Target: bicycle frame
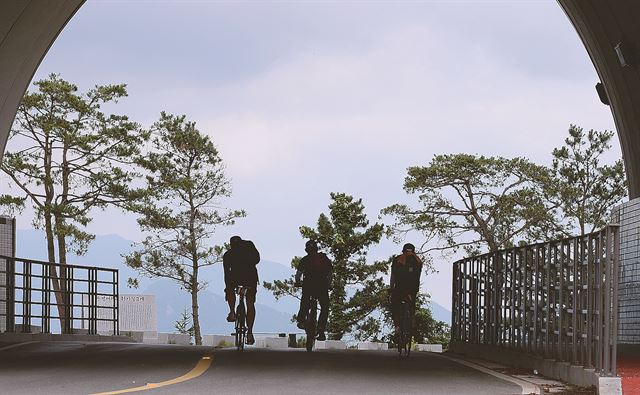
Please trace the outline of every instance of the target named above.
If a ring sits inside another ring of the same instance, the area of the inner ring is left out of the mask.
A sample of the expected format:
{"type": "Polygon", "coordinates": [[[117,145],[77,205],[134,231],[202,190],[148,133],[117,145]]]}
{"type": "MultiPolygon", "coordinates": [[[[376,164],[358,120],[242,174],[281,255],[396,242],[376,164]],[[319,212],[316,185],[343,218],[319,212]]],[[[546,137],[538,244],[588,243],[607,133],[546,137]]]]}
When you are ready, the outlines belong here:
{"type": "Polygon", "coordinates": [[[310,299],[310,307],[308,312],[307,317],[305,328],[307,338],[306,341],[306,350],[311,353],[315,342],[315,338],[317,330],[318,308],[318,298],[313,295],[310,299]]]}
{"type": "Polygon", "coordinates": [[[408,301],[404,300],[401,303],[400,331],[398,338],[398,350],[401,357],[403,356],[408,357],[410,353],[412,340],[412,317],[411,306],[408,301]]]}
{"type": "Polygon", "coordinates": [[[235,334],[235,345],[238,351],[242,351],[244,348],[245,341],[247,329],[246,324],[246,314],[245,297],[246,291],[250,288],[243,286],[239,286],[234,290],[238,296],[238,303],[236,309],[235,334]]]}

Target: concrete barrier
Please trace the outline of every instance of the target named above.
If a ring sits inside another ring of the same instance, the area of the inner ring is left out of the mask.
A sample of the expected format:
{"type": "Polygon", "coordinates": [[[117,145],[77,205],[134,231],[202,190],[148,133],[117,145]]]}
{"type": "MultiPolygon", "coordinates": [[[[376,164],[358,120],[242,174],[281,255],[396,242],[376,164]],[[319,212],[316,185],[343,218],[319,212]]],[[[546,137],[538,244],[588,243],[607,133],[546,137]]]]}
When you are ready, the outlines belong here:
{"type": "Polygon", "coordinates": [[[377,342],[359,342],[357,346],[358,351],[359,350],[388,350],[388,345],[387,343],[377,342]]]}
{"type": "MultiPolygon", "coordinates": [[[[19,324],[15,324],[14,331],[16,333],[26,333],[37,334],[42,333],[42,328],[41,326],[31,325],[30,326],[19,324]]],[[[78,330],[74,328],[74,331],[78,330]]]]}
{"type": "Polygon", "coordinates": [[[142,343],[144,339],[144,332],[136,331],[126,331],[122,333],[124,334],[124,335],[129,337],[134,340],[133,341],[138,343],[142,343]]]}
{"type": "Polygon", "coordinates": [[[203,335],[203,345],[207,346],[218,347],[230,347],[234,346],[235,342],[235,336],[231,335],[203,335]]]}
{"type": "Polygon", "coordinates": [[[442,345],[440,344],[417,344],[416,347],[416,351],[425,352],[430,352],[441,353],[443,352],[442,345]]]}
{"type": "Polygon", "coordinates": [[[285,337],[260,337],[255,339],[256,341],[255,345],[259,348],[270,348],[277,349],[288,348],[288,339],[285,337]]]}
{"type": "Polygon", "coordinates": [[[598,395],[621,395],[623,394],[622,390],[621,377],[599,377],[598,391],[598,395]]]}
{"type": "MultiPolygon", "coordinates": [[[[555,379],[563,380],[572,384],[585,387],[592,386],[599,387],[601,377],[592,369],[588,369],[581,366],[573,366],[569,363],[544,358],[540,356],[500,347],[493,347],[488,345],[476,344],[455,341],[449,344],[449,349],[452,353],[475,358],[479,358],[500,363],[504,365],[525,369],[536,370],[542,375],[555,379]]],[[[613,382],[620,379],[614,377],[613,382]]],[[[603,384],[608,381],[603,380],[603,384]]]]}
{"type": "Polygon", "coordinates": [[[325,341],[316,341],[314,347],[319,350],[328,349],[334,349],[343,350],[347,348],[347,346],[345,342],[337,340],[327,340],[325,341]]]}
{"type": "Polygon", "coordinates": [[[75,341],[98,342],[125,342],[130,343],[135,341],[131,337],[125,336],[82,335],[58,334],[38,333],[40,334],[24,333],[18,333],[4,332],[0,334],[0,342],[13,343],[18,343],[30,341],[75,341]]]}
{"type": "MultiPolygon", "coordinates": [[[[154,331],[123,331],[122,334],[131,338],[136,342],[140,343],[149,344],[159,344],[158,332],[154,331]]],[[[162,344],[164,343],[159,343],[162,344]]]]}
{"type": "Polygon", "coordinates": [[[165,333],[159,332],[157,338],[158,336],[158,344],[168,344],[185,345],[189,345],[191,340],[191,336],[187,334],[165,333]]]}

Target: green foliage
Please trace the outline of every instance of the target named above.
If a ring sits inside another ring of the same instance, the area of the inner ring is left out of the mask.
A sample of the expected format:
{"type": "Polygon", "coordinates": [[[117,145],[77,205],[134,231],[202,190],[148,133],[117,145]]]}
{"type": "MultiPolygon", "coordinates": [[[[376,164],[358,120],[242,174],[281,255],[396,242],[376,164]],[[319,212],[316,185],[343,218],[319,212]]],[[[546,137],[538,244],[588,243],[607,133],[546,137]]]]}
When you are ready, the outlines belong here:
{"type": "Polygon", "coordinates": [[[600,157],[611,148],[611,139],[615,136],[613,131],[598,131],[590,130],[586,132],[580,127],[570,124],[569,133],[563,146],[553,150],[553,173],[558,181],[554,196],[559,202],[566,217],[574,227],[578,227],[582,235],[592,232],[606,225],[610,220],[610,211],[612,207],[620,203],[627,194],[627,184],[622,160],[618,160],[612,165],[604,165],[600,163],[600,157]]]}
{"type": "Polygon", "coordinates": [[[305,336],[301,336],[296,339],[296,344],[295,348],[306,348],[306,338],[305,336]]]}
{"type": "Polygon", "coordinates": [[[125,257],[127,265],[146,276],[167,278],[176,282],[192,295],[192,315],[196,344],[201,344],[198,310],[197,293],[207,285],[199,279],[199,270],[220,262],[223,251],[223,246],[212,246],[210,241],[217,227],[235,224],[235,219],[246,216],[243,210],[229,210],[220,208],[223,199],[231,196],[230,183],[225,174],[222,159],[210,138],[199,131],[194,122],[187,121],[185,116],[175,116],[163,112],[152,128],[151,149],[136,161],[145,176],[146,192],[144,199],[129,204],[130,209],[140,214],[138,222],[142,230],[149,235],[140,243],[137,250],[125,257]]]}
{"type": "Polygon", "coordinates": [[[100,85],[79,94],[77,86],[62,79],[57,75],[51,74],[48,78],[35,82],[38,91],[26,93],[19,107],[10,137],[10,151],[6,152],[1,167],[2,171],[10,177],[11,187],[20,191],[20,196],[3,195],[0,199],[0,205],[18,208],[27,201],[32,205],[36,213],[34,225],[45,228],[48,242],[49,260],[54,261],[54,238],[57,238],[58,262],[65,264],[67,248],[82,255],[94,237],[83,229],[91,222],[90,211],[96,208],[104,208],[108,205],[121,205],[140,196],[140,191],[130,187],[135,176],[127,166],[138,153],[148,134],[124,115],[106,114],[101,108],[127,96],[125,85],[100,85]]]}
{"type": "Polygon", "coordinates": [[[561,231],[555,221],[556,206],[549,203],[545,191],[553,187],[553,180],[545,167],[534,164],[523,158],[508,159],[499,157],[488,157],[465,154],[436,155],[427,166],[410,167],[404,185],[405,192],[417,196],[418,208],[412,208],[403,204],[396,204],[382,210],[382,214],[395,216],[395,224],[388,232],[401,240],[408,232],[418,231],[426,238],[421,248],[422,253],[439,252],[454,252],[461,248],[468,254],[476,254],[485,248],[491,251],[509,247],[521,242],[527,242],[544,239],[561,231]]]}
{"type": "Polygon", "coordinates": [[[179,334],[187,334],[193,338],[195,330],[192,324],[192,320],[189,312],[186,307],[181,313],[179,318],[175,321],[174,326],[176,330],[179,334]]]}
{"type": "Polygon", "coordinates": [[[450,340],[450,329],[449,325],[442,321],[435,320],[432,316],[431,311],[424,304],[416,309],[415,317],[416,323],[416,331],[414,337],[414,341],[421,344],[442,344],[443,348],[447,348],[450,340]]]}
{"type": "MultiPolygon", "coordinates": [[[[418,294],[416,304],[415,321],[414,342],[422,344],[442,344],[443,348],[447,348],[450,340],[450,328],[448,324],[442,321],[439,321],[433,318],[429,305],[428,295],[424,294],[418,294]]],[[[394,327],[392,317],[391,304],[388,298],[382,306],[383,316],[379,321],[381,328],[380,332],[373,339],[373,341],[380,341],[387,342],[393,347],[395,347],[394,327]]]]}
{"type": "MultiPolygon", "coordinates": [[[[379,305],[380,292],[384,287],[380,274],[386,271],[387,262],[367,263],[367,252],[369,247],[379,242],[383,234],[383,225],[377,223],[370,226],[361,199],[356,199],[343,193],[330,193],[331,201],[329,205],[329,214],[320,214],[315,228],[304,226],[300,227],[301,236],[305,239],[315,240],[319,246],[332,260],[334,267],[332,288],[330,294],[330,315],[327,329],[331,338],[340,339],[347,333],[355,331],[357,336],[359,331],[368,330],[369,324],[359,327],[379,305]],[[353,291],[352,295],[348,296],[347,291],[353,291]]],[[[265,288],[272,291],[277,298],[286,295],[299,296],[293,278],[263,284],[265,288]]],[[[292,259],[292,268],[297,268],[300,257],[292,259]]]]}
{"type": "Polygon", "coordinates": [[[0,195],[0,209],[4,214],[9,216],[13,216],[17,213],[21,213],[25,205],[26,197],[20,197],[14,196],[7,194],[3,194],[5,195],[0,195]]]}

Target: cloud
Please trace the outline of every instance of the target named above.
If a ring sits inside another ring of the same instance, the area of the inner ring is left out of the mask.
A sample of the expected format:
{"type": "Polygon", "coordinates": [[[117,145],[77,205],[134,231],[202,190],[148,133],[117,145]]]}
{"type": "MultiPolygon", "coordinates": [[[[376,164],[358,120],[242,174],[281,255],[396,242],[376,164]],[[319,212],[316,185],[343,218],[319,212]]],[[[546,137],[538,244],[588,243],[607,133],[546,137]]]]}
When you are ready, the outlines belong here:
{"type": "MultiPolygon", "coordinates": [[[[83,86],[123,81],[128,83],[130,96],[117,109],[146,124],[153,122],[161,110],[186,114],[215,139],[233,182],[234,194],[230,207],[248,209],[249,216],[232,229],[219,231],[220,241],[237,232],[255,240],[266,258],[286,263],[302,246],[297,229],[300,225],[312,225],[320,212],[326,210],[329,191],[343,191],[364,199],[370,218],[375,219],[381,207],[407,198],[401,188],[406,166],[427,163],[433,154],[462,152],[509,156],[525,156],[539,162],[549,161],[551,148],[561,144],[570,122],[589,128],[613,129],[613,121],[608,108],[600,103],[593,87],[598,78],[579,39],[557,5],[549,2],[487,3],[453,2],[384,4],[380,3],[286,3],[238,6],[228,3],[184,5],[160,4],[150,13],[148,4],[127,3],[127,13],[105,2],[88,2],[63,32],[38,72],[39,77],[55,71],[83,86]]],[[[97,214],[92,229],[98,233],[117,233],[134,240],[140,236],[133,218],[109,211],[97,214]]],[[[449,304],[450,265],[442,262],[442,275],[427,278],[427,288],[440,304],[449,304]]],[[[371,251],[374,258],[387,257],[398,249],[389,241],[371,251]]],[[[616,144],[609,158],[621,158],[616,144]]]]}
{"type": "MultiPolygon", "coordinates": [[[[308,152],[321,151],[348,153],[363,159],[387,154],[392,147],[401,147],[408,157],[428,159],[432,154],[442,152],[470,152],[511,156],[528,156],[535,160],[546,160],[552,148],[560,144],[569,123],[580,123],[586,127],[613,128],[608,108],[599,103],[590,82],[552,78],[538,79],[499,56],[467,40],[446,41],[446,31],[436,31],[420,26],[413,26],[381,36],[374,44],[359,51],[303,52],[248,80],[220,87],[203,85],[199,92],[189,91],[188,95],[209,104],[202,112],[191,108],[203,129],[211,131],[234,172],[247,177],[263,176],[278,168],[294,165],[309,158],[308,152]],[[211,103],[224,103],[221,110],[211,103]]],[[[337,171],[341,163],[333,167],[337,171]]]]}

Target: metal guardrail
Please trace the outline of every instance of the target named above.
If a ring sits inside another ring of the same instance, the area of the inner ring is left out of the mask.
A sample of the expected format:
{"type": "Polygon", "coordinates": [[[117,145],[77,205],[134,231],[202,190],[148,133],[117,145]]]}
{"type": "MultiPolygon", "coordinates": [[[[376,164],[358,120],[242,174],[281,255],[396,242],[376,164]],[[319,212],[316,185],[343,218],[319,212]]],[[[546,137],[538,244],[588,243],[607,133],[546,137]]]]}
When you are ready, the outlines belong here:
{"type": "Polygon", "coordinates": [[[4,331],[9,332],[33,332],[70,334],[77,333],[97,334],[99,325],[102,330],[106,325],[110,334],[119,335],[118,316],[119,303],[118,284],[118,270],[114,269],[55,263],[9,257],[0,255],[0,307],[0,321],[4,321],[4,331]]]}
{"type": "Polygon", "coordinates": [[[604,376],[613,376],[616,372],[617,315],[619,251],[619,226],[611,225],[601,230],[587,235],[508,249],[464,259],[453,263],[452,340],[501,347],[592,368],[604,376]]]}

